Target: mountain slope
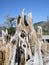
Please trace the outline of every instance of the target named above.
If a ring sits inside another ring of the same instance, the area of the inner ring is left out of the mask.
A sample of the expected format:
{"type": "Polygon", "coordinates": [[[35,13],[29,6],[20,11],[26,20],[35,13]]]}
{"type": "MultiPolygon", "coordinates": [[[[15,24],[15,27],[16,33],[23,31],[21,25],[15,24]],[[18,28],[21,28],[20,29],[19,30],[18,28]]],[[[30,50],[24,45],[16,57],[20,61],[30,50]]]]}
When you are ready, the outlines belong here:
{"type": "Polygon", "coordinates": [[[36,30],[37,28],[37,26],[41,26],[43,30],[43,34],[46,35],[48,35],[49,33],[49,20],[48,22],[44,21],[40,21],[40,22],[34,24],[36,30]]]}

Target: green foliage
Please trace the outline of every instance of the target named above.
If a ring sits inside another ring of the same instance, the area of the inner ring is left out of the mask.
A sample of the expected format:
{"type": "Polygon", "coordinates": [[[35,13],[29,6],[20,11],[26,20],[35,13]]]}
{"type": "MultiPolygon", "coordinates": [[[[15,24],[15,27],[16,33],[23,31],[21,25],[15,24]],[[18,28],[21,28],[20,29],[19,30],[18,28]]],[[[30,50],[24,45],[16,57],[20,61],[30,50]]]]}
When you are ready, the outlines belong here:
{"type": "Polygon", "coordinates": [[[12,27],[11,26],[8,30],[8,32],[10,35],[14,35],[16,28],[12,27]]]}
{"type": "Polygon", "coordinates": [[[49,31],[47,30],[43,30],[43,35],[49,35],[49,31]]]}

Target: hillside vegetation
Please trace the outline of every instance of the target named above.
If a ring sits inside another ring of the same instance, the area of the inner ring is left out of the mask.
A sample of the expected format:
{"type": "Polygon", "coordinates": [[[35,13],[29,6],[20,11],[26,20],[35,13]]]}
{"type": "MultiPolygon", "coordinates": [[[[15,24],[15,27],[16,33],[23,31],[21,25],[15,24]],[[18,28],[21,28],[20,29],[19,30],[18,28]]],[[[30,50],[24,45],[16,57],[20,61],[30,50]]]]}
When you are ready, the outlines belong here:
{"type": "MultiPolygon", "coordinates": [[[[44,21],[41,21],[37,23],[34,23],[34,26],[37,31],[37,26],[41,26],[43,31],[43,35],[49,35],[49,20],[48,22],[44,21]]],[[[8,28],[9,33],[10,35],[12,31],[12,36],[15,32],[15,28],[13,26],[12,28],[8,28]]],[[[1,35],[1,30],[5,30],[7,28],[5,27],[0,27],[0,37],[1,35]]]]}
{"type": "Polygon", "coordinates": [[[40,21],[40,22],[34,24],[36,30],[37,28],[37,26],[41,26],[43,30],[43,34],[45,35],[49,35],[49,20],[48,22],[44,21],[40,21]]]}

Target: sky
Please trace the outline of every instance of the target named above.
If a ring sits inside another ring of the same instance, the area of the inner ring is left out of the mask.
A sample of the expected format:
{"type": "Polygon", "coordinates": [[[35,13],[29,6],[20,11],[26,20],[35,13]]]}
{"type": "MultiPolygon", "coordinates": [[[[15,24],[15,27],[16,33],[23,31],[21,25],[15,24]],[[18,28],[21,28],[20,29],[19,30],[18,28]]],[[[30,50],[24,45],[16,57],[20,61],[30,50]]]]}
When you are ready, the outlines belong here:
{"type": "Polygon", "coordinates": [[[25,8],[26,15],[26,17],[28,13],[31,12],[32,12],[33,20],[34,23],[36,23],[40,21],[46,21],[47,20],[47,16],[49,16],[49,0],[0,0],[0,25],[3,25],[6,19],[6,16],[9,15],[13,17],[18,17],[16,16],[21,15],[22,9],[25,8]]]}

